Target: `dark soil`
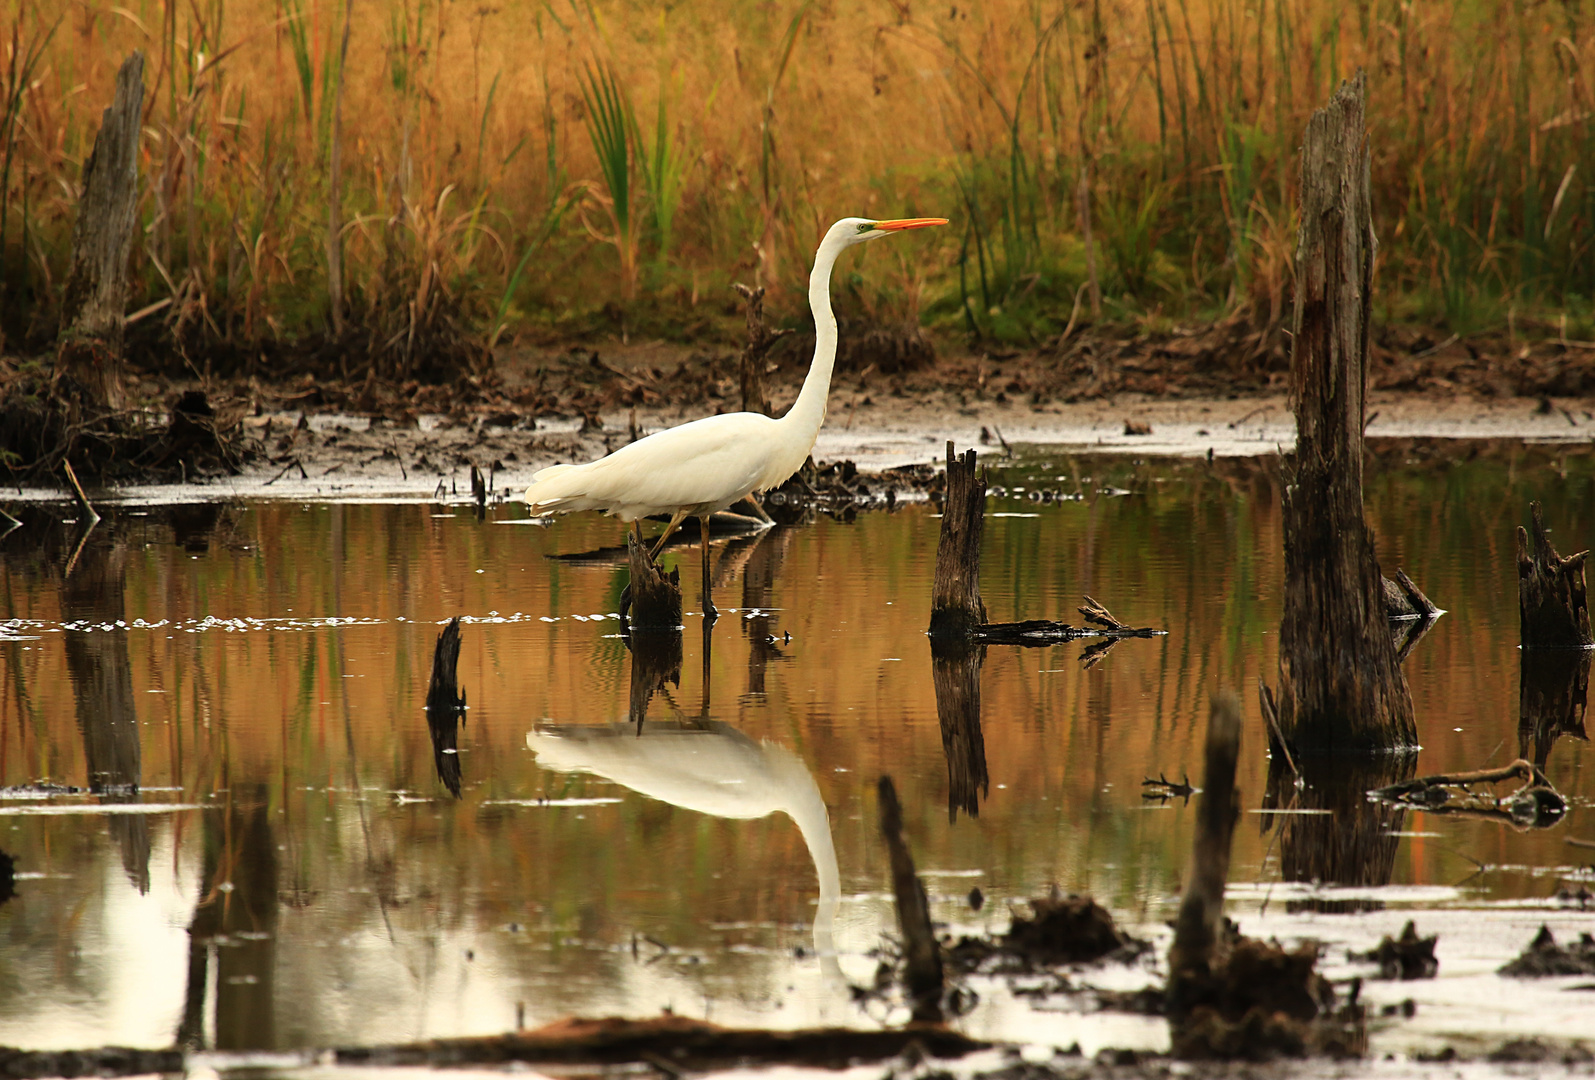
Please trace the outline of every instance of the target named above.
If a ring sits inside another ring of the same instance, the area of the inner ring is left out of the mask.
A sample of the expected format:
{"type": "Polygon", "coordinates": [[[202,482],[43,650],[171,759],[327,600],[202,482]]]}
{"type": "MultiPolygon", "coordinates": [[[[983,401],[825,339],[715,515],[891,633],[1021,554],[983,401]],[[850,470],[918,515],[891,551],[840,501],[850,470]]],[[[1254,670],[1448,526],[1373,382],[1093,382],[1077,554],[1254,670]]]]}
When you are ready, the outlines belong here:
{"type": "Polygon", "coordinates": [[[1539,933],[1519,957],[1500,969],[1500,974],[1522,978],[1595,974],[1595,939],[1588,933],[1582,934],[1579,941],[1568,945],[1558,945],[1548,927],[1542,926],[1539,933]]]}

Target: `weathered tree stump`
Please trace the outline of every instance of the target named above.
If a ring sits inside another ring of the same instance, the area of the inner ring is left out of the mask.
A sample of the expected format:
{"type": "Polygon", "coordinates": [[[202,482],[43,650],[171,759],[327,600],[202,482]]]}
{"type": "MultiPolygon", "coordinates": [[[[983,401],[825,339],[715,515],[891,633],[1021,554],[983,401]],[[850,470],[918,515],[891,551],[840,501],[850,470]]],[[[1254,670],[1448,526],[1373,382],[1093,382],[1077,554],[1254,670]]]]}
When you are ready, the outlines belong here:
{"type": "Polygon", "coordinates": [[[971,817],[979,817],[980,800],[989,793],[989,780],[981,721],[980,675],[986,651],[984,646],[933,638],[931,642],[934,690],[949,781],[948,804],[949,822],[956,822],[960,810],[971,817]]]}
{"type": "Polygon", "coordinates": [[[675,630],[681,626],[683,609],[679,570],[665,574],[652,559],[645,548],[637,539],[635,531],[628,530],[627,535],[630,581],[622,600],[620,612],[623,630],[675,630]]]}
{"type": "Polygon", "coordinates": [[[1372,226],[1364,113],[1365,75],[1339,87],[1328,106],[1311,117],[1301,153],[1301,205],[1291,383],[1298,425],[1294,470],[1283,497],[1286,578],[1279,655],[1278,722],[1284,738],[1300,752],[1383,749],[1416,741],[1411,697],[1387,626],[1382,578],[1363,513],[1362,470],[1373,265],[1377,245],[1372,226]]]}
{"type": "Polygon", "coordinates": [[[1595,645],[1592,635],[1584,568],[1589,551],[1585,550],[1569,556],[1560,556],[1549,538],[1539,502],[1532,502],[1531,509],[1533,531],[1531,548],[1529,533],[1520,525],[1517,530],[1517,555],[1520,607],[1520,643],[1524,649],[1565,648],[1588,649],[1595,645]]]}
{"type": "Polygon", "coordinates": [[[986,621],[986,611],[980,594],[979,561],[983,530],[986,486],[976,469],[977,455],[973,448],[960,457],[955,455],[953,442],[947,442],[946,489],[936,560],[929,633],[932,638],[971,638],[986,621]]]}
{"type": "Polygon", "coordinates": [[[915,1021],[939,1022],[942,1018],[940,1001],[943,988],[943,972],[939,946],[932,929],[925,890],[917,876],[913,859],[902,834],[901,808],[891,778],[883,775],[878,782],[880,827],[889,852],[899,926],[903,939],[906,987],[915,1021]]]}
{"type": "Polygon", "coordinates": [[[763,314],[764,287],[751,288],[735,282],[732,287],[744,298],[748,336],[739,359],[742,410],[772,416],[772,410],[764,389],[763,376],[765,360],[770,350],[777,341],[793,332],[789,329],[770,330],[765,324],[763,314]]]}
{"type": "Polygon", "coordinates": [[[1585,720],[1593,655],[1589,650],[1520,649],[1520,698],[1519,757],[1529,759],[1539,769],[1545,769],[1552,748],[1562,735],[1586,741],[1585,720]]]}
{"type": "Polygon", "coordinates": [[[434,752],[434,766],[440,781],[457,800],[462,794],[462,771],[458,751],[458,727],[466,709],[466,695],[457,682],[457,667],[460,648],[459,617],[454,617],[441,631],[436,642],[426,701],[427,724],[434,752]]]}
{"type": "Polygon", "coordinates": [[[79,213],[73,232],[71,259],[63,290],[60,341],[55,367],[55,383],[67,380],[73,385],[70,398],[97,409],[117,409],[122,406],[121,351],[128,291],[128,266],[138,198],[138,143],[143,93],[143,54],[134,50],[119,69],[113,104],[104,110],[101,127],[85,167],[79,213]]]}
{"type": "Polygon", "coordinates": [[[1241,731],[1240,704],[1233,692],[1212,701],[1206,744],[1204,777],[1198,802],[1196,831],[1193,843],[1192,867],[1175,923],[1175,938],[1170,950],[1168,995],[1171,1018],[1178,1020],[1190,1011],[1192,995],[1207,985],[1219,940],[1232,836],[1238,813],[1235,779],[1241,731]]]}

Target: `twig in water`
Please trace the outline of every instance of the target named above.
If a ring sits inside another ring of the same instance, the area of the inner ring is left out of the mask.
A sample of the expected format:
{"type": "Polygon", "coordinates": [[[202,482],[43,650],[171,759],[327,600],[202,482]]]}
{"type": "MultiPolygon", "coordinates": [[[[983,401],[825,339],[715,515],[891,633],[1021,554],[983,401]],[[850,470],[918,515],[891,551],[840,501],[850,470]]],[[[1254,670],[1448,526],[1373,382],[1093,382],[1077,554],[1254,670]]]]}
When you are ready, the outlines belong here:
{"type": "Polygon", "coordinates": [[[395,457],[401,470],[401,476],[406,482],[408,479],[407,470],[404,464],[397,442],[396,436],[391,440],[395,457]]]}
{"type": "Polygon", "coordinates": [[[1004,451],[1008,455],[1012,456],[1012,451],[1011,447],[1007,442],[1000,430],[994,422],[992,429],[1004,451]]]}
{"type": "Polygon", "coordinates": [[[63,461],[64,469],[73,489],[78,505],[88,517],[88,522],[91,526],[101,520],[100,516],[89,501],[69,461],[63,461]]]}

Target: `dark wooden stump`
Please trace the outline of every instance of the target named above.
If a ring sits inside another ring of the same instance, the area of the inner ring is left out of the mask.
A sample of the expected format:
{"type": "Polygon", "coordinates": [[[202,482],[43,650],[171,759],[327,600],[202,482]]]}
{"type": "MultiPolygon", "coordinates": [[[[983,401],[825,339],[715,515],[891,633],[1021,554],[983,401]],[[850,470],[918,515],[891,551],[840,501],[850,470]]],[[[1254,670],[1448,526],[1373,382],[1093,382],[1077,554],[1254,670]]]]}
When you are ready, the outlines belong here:
{"type": "Polygon", "coordinates": [[[943,973],[939,945],[932,930],[925,890],[917,875],[913,859],[902,834],[901,808],[891,778],[883,775],[878,782],[880,827],[889,852],[899,926],[903,938],[906,989],[912,1006],[912,1018],[916,1021],[940,1022],[942,1018],[940,1001],[943,987],[943,973]]]}
{"type": "Polygon", "coordinates": [[[765,324],[763,314],[764,287],[751,288],[736,282],[732,287],[744,298],[748,337],[739,359],[742,410],[772,416],[772,410],[765,391],[763,381],[764,366],[768,352],[777,341],[793,332],[789,329],[770,330],[765,324]]]}
{"type": "Polygon", "coordinates": [[[635,531],[628,530],[627,537],[630,577],[621,611],[623,629],[654,630],[675,630],[682,625],[683,606],[678,569],[664,574],[650,557],[645,547],[637,540],[635,531]]]}
{"type": "Polygon", "coordinates": [[[1199,988],[1206,988],[1214,961],[1221,925],[1232,836],[1238,813],[1235,779],[1241,731],[1240,704],[1234,693],[1226,693],[1212,701],[1206,744],[1204,777],[1198,802],[1196,830],[1193,842],[1192,866],[1175,924],[1175,938],[1170,950],[1168,995],[1171,1020],[1179,1020],[1188,1013],[1199,988]]]}
{"type": "Polygon", "coordinates": [[[122,407],[121,350],[128,290],[128,262],[136,219],[138,192],[138,148],[143,92],[142,76],[144,57],[134,50],[119,69],[113,104],[104,110],[101,127],[83,172],[83,189],[73,233],[71,259],[63,290],[60,344],[56,360],[55,380],[73,383],[73,398],[95,408],[118,409],[122,407]]]}
{"type": "Polygon", "coordinates": [[[1520,649],[1520,702],[1519,757],[1531,760],[1537,768],[1544,769],[1553,745],[1563,735],[1586,741],[1585,721],[1593,654],[1588,650],[1520,649]]]}
{"type": "Polygon", "coordinates": [[[1517,530],[1517,555],[1520,607],[1520,643],[1524,649],[1563,648],[1574,649],[1595,647],[1595,639],[1592,635],[1584,568],[1588,549],[1569,556],[1558,555],[1545,527],[1540,504],[1534,501],[1531,506],[1533,532],[1531,548],[1529,533],[1520,525],[1517,530]]]}
{"type": "Polygon", "coordinates": [[[426,701],[427,722],[434,753],[434,765],[440,781],[456,799],[462,795],[462,771],[458,751],[458,726],[464,718],[466,695],[457,682],[457,666],[460,648],[459,617],[454,617],[441,631],[436,642],[426,701]]]}
{"type": "Polygon", "coordinates": [[[1409,691],[1387,626],[1382,578],[1363,513],[1362,471],[1372,278],[1376,243],[1371,220],[1369,160],[1364,121],[1365,78],[1362,74],[1338,88],[1330,104],[1311,118],[1301,154],[1301,208],[1291,382],[1299,430],[1293,472],[1283,496],[1286,577],[1279,657],[1278,723],[1284,738],[1297,752],[1377,749],[1415,743],[1416,731],[1409,691]]]}
{"type": "Polygon", "coordinates": [[[960,457],[955,455],[953,444],[950,440],[947,444],[946,489],[936,561],[929,632],[933,638],[971,638],[986,621],[986,611],[980,594],[979,561],[983,530],[986,485],[976,470],[977,455],[973,448],[960,457]]]}
{"type": "Polygon", "coordinates": [[[932,638],[931,644],[934,689],[949,780],[948,807],[949,822],[956,822],[960,810],[972,817],[979,817],[980,800],[989,793],[989,780],[981,721],[980,675],[986,651],[984,646],[932,638]]]}

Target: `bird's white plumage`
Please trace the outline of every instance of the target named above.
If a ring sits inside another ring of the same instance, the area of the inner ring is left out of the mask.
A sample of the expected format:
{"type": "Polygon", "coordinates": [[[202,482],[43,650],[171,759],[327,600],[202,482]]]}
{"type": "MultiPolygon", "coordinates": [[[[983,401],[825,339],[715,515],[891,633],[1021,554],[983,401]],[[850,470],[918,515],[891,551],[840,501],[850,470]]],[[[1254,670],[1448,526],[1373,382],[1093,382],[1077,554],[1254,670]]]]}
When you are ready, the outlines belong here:
{"type": "Polygon", "coordinates": [[[818,247],[808,293],[817,331],[815,353],[798,399],[780,420],[747,411],[708,417],[650,435],[596,461],[580,465],[560,464],[538,472],[524,496],[534,514],[599,510],[629,521],[656,514],[705,516],[728,507],[753,492],[761,492],[784,483],[807,459],[823,422],[837,342],[837,329],[829,298],[829,278],[837,256],[848,247],[901,229],[944,223],[944,219],[904,219],[880,222],[846,217],[833,225],[818,247]]]}

